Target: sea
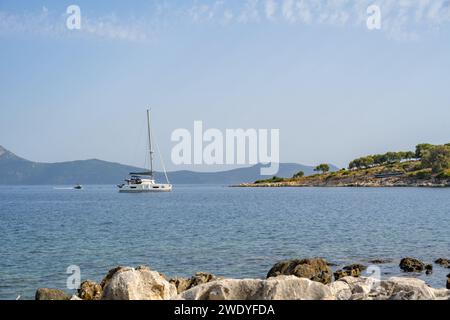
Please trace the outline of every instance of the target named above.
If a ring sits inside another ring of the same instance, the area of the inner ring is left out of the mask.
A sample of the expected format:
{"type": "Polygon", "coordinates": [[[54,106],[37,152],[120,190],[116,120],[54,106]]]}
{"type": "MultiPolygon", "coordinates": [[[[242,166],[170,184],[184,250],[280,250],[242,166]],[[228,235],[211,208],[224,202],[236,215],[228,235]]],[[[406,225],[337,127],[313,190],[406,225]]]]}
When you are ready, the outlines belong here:
{"type": "Polygon", "coordinates": [[[436,265],[431,275],[402,273],[398,265],[402,257],[415,257],[429,264],[438,258],[450,258],[450,189],[430,188],[235,188],[221,185],[175,185],[172,193],[120,194],[114,186],[86,185],[83,190],[51,186],[0,186],[0,299],[34,299],[36,289],[41,287],[58,288],[73,293],[66,285],[73,266],[79,267],[81,280],[89,279],[99,281],[114,267],[147,265],[169,277],[189,277],[200,271],[231,278],[265,278],[271,267],[281,260],[321,257],[334,264],[334,270],[353,263],[369,264],[372,259],[385,259],[391,262],[376,265],[382,278],[397,276],[419,277],[433,287],[445,287],[446,277],[450,270],[436,265]]]}

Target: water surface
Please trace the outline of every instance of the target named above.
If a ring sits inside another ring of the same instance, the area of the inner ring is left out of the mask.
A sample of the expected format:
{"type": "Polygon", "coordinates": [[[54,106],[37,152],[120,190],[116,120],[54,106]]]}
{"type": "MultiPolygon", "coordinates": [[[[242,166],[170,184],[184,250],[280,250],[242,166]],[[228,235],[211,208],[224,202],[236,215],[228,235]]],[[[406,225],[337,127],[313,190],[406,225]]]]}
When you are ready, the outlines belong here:
{"type": "MultiPolygon", "coordinates": [[[[380,258],[395,259],[393,263],[380,266],[383,276],[403,275],[398,268],[399,258],[412,255],[429,263],[440,257],[450,258],[450,189],[400,188],[256,188],[230,188],[223,186],[198,186],[178,185],[172,193],[150,194],[119,194],[113,186],[86,186],[83,191],[55,189],[51,186],[13,187],[0,187],[0,299],[33,298],[36,287],[66,288],[66,268],[70,265],[80,265],[83,279],[101,280],[109,269],[118,265],[135,266],[145,264],[169,276],[189,276],[200,270],[227,277],[264,277],[273,264],[282,259],[300,258],[320,256],[340,265],[380,258]]],[[[432,276],[419,276],[435,287],[444,287],[449,270],[435,265],[432,276]]]]}

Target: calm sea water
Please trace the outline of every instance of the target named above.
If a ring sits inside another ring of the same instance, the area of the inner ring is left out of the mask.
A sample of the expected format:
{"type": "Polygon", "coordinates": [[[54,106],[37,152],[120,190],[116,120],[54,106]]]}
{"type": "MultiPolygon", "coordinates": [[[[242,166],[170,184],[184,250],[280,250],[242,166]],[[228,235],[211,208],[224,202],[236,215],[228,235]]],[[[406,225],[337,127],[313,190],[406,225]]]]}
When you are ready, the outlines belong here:
{"type": "MultiPolygon", "coordinates": [[[[450,258],[450,189],[381,188],[373,189],[339,188],[321,188],[243,189],[220,186],[179,186],[172,193],[156,194],[119,194],[113,186],[86,186],[83,191],[54,189],[50,186],[28,187],[0,187],[0,299],[15,299],[18,295],[31,300],[37,287],[66,288],[66,270],[69,265],[80,265],[83,279],[101,280],[110,268],[120,265],[135,266],[145,264],[170,276],[189,276],[201,270],[228,277],[264,277],[273,264],[282,259],[300,258],[320,256],[340,265],[367,261],[374,258],[394,259],[393,263],[381,265],[382,274],[387,277],[401,274],[398,265],[400,257],[411,256],[430,262],[440,257],[450,258]]],[[[449,270],[435,265],[432,276],[419,276],[435,287],[444,287],[449,270]]]]}

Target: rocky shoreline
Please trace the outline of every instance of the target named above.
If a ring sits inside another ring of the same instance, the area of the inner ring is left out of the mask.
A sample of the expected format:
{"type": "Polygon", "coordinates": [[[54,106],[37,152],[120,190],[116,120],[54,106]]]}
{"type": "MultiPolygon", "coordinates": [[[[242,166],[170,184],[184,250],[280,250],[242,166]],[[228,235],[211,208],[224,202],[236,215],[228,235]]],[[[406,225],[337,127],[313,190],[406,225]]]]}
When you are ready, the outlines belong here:
{"type": "Polygon", "coordinates": [[[330,184],[326,183],[310,184],[306,184],[287,182],[282,182],[278,183],[244,183],[237,185],[233,185],[229,187],[238,188],[238,187],[245,188],[280,188],[284,187],[288,188],[290,187],[292,188],[296,187],[300,188],[329,187],[352,187],[369,188],[400,187],[423,188],[445,188],[450,187],[450,183],[389,183],[346,183],[330,184]]]}
{"type": "Polygon", "coordinates": [[[291,180],[276,182],[248,183],[244,183],[236,185],[232,185],[231,187],[252,187],[250,188],[259,187],[263,188],[288,187],[365,187],[369,188],[384,187],[400,187],[435,188],[443,188],[450,187],[450,180],[435,179],[423,180],[412,179],[404,177],[382,178],[375,178],[373,176],[362,178],[361,177],[357,178],[323,179],[306,178],[304,179],[291,181],[291,180]]]}
{"type": "MultiPolygon", "coordinates": [[[[136,268],[128,267],[118,267],[110,270],[100,283],[89,280],[82,282],[76,295],[71,296],[61,290],[44,288],[37,289],[35,300],[450,300],[450,273],[447,279],[446,288],[433,288],[427,285],[423,280],[405,277],[392,277],[381,281],[375,277],[363,277],[362,272],[371,266],[356,264],[350,265],[333,273],[328,262],[321,258],[308,259],[283,261],[276,264],[269,270],[266,279],[233,279],[223,278],[207,273],[197,273],[190,278],[176,278],[168,279],[164,275],[145,266],[140,266],[136,268]]],[[[414,258],[402,258],[399,267],[405,272],[427,272],[433,269],[433,265],[424,263],[414,258]]],[[[450,269],[450,259],[439,258],[434,262],[438,267],[450,269]]]]}
{"type": "Polygon", "coordinates": [[[306,175],[302,172],[297,173],[290,177],[273,177],[266,180],[260,180],[253,182],[238,184],[233,187],[412,187],[441,188],[450,187],[450,170],[441,170],[441,172],[435,172],[420,161],[415,160],[403,162],[393,163],[386,165],[369,166],[364,168],[343,169],[331,172],[325,170],[321,173],[310,175],[306,175]]]}

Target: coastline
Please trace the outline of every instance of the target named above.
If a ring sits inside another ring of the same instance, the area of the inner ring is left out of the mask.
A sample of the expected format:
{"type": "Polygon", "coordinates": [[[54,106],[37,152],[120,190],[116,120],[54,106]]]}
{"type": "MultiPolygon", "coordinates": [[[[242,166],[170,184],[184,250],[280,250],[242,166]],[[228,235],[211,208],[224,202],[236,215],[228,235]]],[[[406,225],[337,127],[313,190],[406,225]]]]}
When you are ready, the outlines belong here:
{"type": "Polygon", "coordinates": [[[398,188],[450,188],[450,182],[442,183],[422,182],[424,183],[366,183],[345,183],[333,184],[323,183],[317,184],[313,183],[309,184],[302,183],[288,182],[281,182],[277,183],[244,183],[236,185],[230,185],[230,187],[235,188],[301,188],[389,188],[393,187],[398,188]]]}
{"type": "Polygon", "coordinates": [[[287,178],[274,176],[270,179],[256,181],[252,183],[240,183],[234,187],[430,187],[435,188],[450,187],[450,144],[442,145],[418,144],[414,152],[388,152],[384,154],[378,154],[361,157],[350,162],[348,167],[333,172],[329,164],[323,163],[315,167],[316,174],[306,176],[304,171],[300,171],[287,178]]]}
{"type": "Polygon", "coordinates": [[[334,172],[296,178],[279,178],[275,177],[271,179],[249,183],[241,183],[230,187],[359,187],[382,188],[387,187],[444,188],[450,187],[450,179],[447,175],[443,178],[435,174],[431,174],[424,178],[419,175],[408,173],[399,173],[394,176],[385,176],[381,175],[382,169],[374,169],[368,170],[354,170],[356,171],[344,170],[334,172]]]}

